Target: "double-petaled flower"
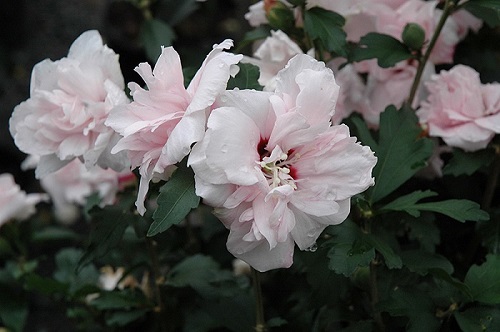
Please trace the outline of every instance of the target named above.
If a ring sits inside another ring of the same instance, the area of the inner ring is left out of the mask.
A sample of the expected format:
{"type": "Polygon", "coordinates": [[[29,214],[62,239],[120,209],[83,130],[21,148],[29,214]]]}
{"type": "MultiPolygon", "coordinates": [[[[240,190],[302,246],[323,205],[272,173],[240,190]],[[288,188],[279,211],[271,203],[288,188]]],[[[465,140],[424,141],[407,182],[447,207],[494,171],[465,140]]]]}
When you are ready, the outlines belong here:
{"type": "Polygon", "coordinates": [[[302,251],[313,245],[323,230],[329,225],[338,224],[345,220],[350,210],[350,197],[361,192],[374,183],[371,172],[377,160],[370,149],[357,143],[355,138],[350,136],[348,127],[344,125],[332,126],[330,122],[335,109],[339,88],[335,81],[332,71],[308,55],[301,54],[294,57],[276,78],[276,88],[274,92],[247,90],[228,91],[220,97],[208,120],[206,135],[193,148],[188,162],[195,172],[197,194],[203,198],[206,203],[215,207],[215,213],[230,231],[227,246],[231,253],[261,271],[282,267],[289,267],[292,263],[295,242],[302,251]]]}

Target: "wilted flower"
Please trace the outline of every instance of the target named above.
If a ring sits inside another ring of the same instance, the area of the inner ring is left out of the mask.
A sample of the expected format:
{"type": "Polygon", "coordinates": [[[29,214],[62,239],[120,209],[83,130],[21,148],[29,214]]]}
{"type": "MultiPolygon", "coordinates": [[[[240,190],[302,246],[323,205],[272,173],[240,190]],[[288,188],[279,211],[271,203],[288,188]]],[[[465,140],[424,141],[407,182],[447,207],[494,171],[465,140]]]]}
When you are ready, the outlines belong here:
{"type": "Polygon", "coordinates": [[[496,83],[482,85],[478,73],[472,68],[462,65],[458,65],[447,71],[442,71],[437,75],[433,75],[431,80],[425,84],[430,95],[417,112],[420,121],[427,129],[430,136],[441,137],[447,145],[461,148],[467,151],[475,151],[486,147],[495,134],[500,132],[500,84],[496,83]]]}
{"type": "Polygon", "coordinates": [[[76,158],[81,158],[89,169],[96,164],[104,168],[110,167],[117,170],[122,170],[129,164],[125,154],[113,156],[109,153],[112,145],[118,140],[118,135],[110,128],[103,124],[113,106],[127,103],[128,99],[123,91],[124,85],[117,54],[103,44],[101,37],[97,31],[87,31],[75,40],[69,51],[68,56],[57,61],[45,60],[35,65],[32,72],[30,98],[16,107],[10,120],[10,131],[19,149],[28,154],[34,154],[42,156],[37,168],[37,177],[40,178],[60,168],[76,158]]]}
{"type": "Polygon", "coordinates": [[[148,91],[135,83],[128,84],[134,100],[131,104],[117,106],[105,122],[123,136],[112,150],[113,153],[127,151],[133,167],[138,167],[141,178],[136,206],[141,215],[145,212],[144,202],[148,189],[149,182],[155,178],[164,179],[170,175],[174,164],[180,161],[189,154],[191,145],[203,137],[208,113],[217,96],[225,90],[230,75],[235,75],[238,69],[235,65],[239,62],[242,56],[224,52],[233,45],[232,40],[225,40],[211,51],[187,88],[184,87],[184,80],[179,54],[171,47],[164,48],[153,70],[148,63],[141,63],[136,69],[147,84],[148,91]]]}
{"type": "Polygon", "coordinates": [[[208,129],[203,139],[194,146],[188,162],[195,172],[197,194],[208,204],[215,207],[215,213],[230,231],[227,246],[231,253],[261,271],[282,267],[289,267],[292,263],[295,242],[303,250],[313,245],[325,227],[343,222],[350,212],[350,198],[374,183],[370,172],[377,161],[371,150],[358,144],[346,125],[330,126],[330,120],[334,112],[339,90],[331,70],[309,56],[301,54],[294,57],[283,71],[278,74],[275,93],[250,90],[228,91],[220,97],[219,108],[213,110],[208,121],[208,129]]]}

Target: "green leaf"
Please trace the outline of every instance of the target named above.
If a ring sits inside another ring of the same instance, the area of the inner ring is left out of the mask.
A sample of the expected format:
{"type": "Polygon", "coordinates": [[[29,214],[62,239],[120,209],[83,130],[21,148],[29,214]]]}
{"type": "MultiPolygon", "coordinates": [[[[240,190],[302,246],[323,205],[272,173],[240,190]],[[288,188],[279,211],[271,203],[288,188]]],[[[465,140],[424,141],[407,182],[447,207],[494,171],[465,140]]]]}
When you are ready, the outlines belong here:
{"type": "Polygon", "coordinates": [[[375,179],[375,185],[368,192],[370,200],[374,203],[380,200],[398,188],[409,179],[420,169],[426,165],[426,162],[432,154],[434,145],[432,141],[426,138],[419,138],[421,131],[416,115],[411,109],[403,108],[399,111],[393,106],[389,106],[381,115],[379,133],[379,142],[374,154],[379,158],[373,172],[375,179]]]}
{"type": "Polygon", "coordinates": [[[488,220],[489,216],[487,212],[481,210],[479,204],[465,199],[452,199],[438,202],[416,203],[420,199],[434,196],[438,194],[428,190],[426,191],[417,191],[407,195],[398,198],[392,202],[382,207],[381,210],[403,211],[415,217],[419,217],[422,210],[425,211],[437,212],[443,214],[461,222],[470,221],[475,221],[488,220]]]}
{"type": "Polygon", "coordinates": [[[349,117],[346,121],[347,124],[352,131],[353,127],[355,134],[358,139],[364,145],[368,145],[373,151],[377,151],[378,145],[374,139],[365,121],[357,114],[353,114],[353,115],[349,117]]]}
{"type": "Polygon", "coordinates": [[[439,331],[440,323],[435,314],[435,307],[430,297],[424,292],[413,289],[405,289],[401,287],[397,287],[390,293],[390,298],[381,302],[376,306],[382,311],[388,312],[392,316],[404,316],[409,318],[409,322],[405,330],[410,332],[423,331],[439,331]]]}
{"type": "Polygon", "coordinates": [[[28,315],[28,300],[26,294],[22,290],[12,286],[0,283],[0,326],[8,327],[9,331],[19,332],[23,331],[28,315]]]}
{"type": "Polygon", "coordinates": [[[398,269],[402,267],[402,261],[400,256],[394,252],[394,250],[385,242],[375,234],[363,234],[364,240],[375,248],[384,258],[386,266],[390,269],[398,269]]]}
{"type": "Polygon", "coordinates": [[[379,66],[383,68],[393,67],[396,64],[401,61],[412,58],[412,53],[409,48],[397,39],[389,35],[371,32],[361,38],[357,47],[353,49],[351,54],[349,56],[350,62],[358,62],[364,60],[376,58],[379,66]]]}
{"type": "Polygon", "coordinates": [[[472,295],[469,287],[465,284],[461,282],[457,279],[453,277],[446,271],[440,268],[433,268],[428,270],[429,273],[435,278],[439,280],[441,280],[451,285],[456,289],[458,290],[470,300],[472,300],[472,295]]]}
{"type": "Polygon", "coordinates": [[[472,332],[495,331],[500,331],[500,309],[496,308],[482,306],[480,307],[475,307],[469,308],[462,312],[458,311],[454,311],[454,316],[459,326],[463,332],[472,332]]]}
{"type": "Polygon", "coordinates": [[[329,269],[345,276],[351,276],[357,268],[368,266],[375,257],[375,251],[372,245],[364,241],[363,234],[357,225],[351,221],[347,220],[342,223],[342,224],[333,226],[329,228],[329,233],[335,237],[327,243],[332,245],[327,254],[327,256],[330,260],[328,265],[329,269]]]}
{"type": "Polygon", "coordinates": [[[456,176],[463,175],[471,175],[480,169],[481,167],[489,165],[494,159],[494,151],[491,149],[485,149],[475,152],[466,152],[460,149],[454,149],[452,158],[443,169],[443,174],[456,176]]]}
{"type": "Polygon", "coordinates": [[[233,293],[229,288],[226,290],[222,287],[217,287],[217,284],[226,281],[232,280],[233,278],[232,274],[228,271],[221,270],[217,262],[210,257],[198,254],[193,256],[188,257],[171,269],[167,276],[167,285],[174,287],[190,287],[196,290],[201,295],[206,298],[215,297],[219,297],[233,293]]]}
{"type": "Polygon", "coordinates": [[[486,262],[479,266],[475,265],[471,266],[465,278],[465,284],[469,286],[474,300],[488,304],[500,304],[500,255],[493,255],[491,254],[486,256],[486,262]]]}
{"type": "Polygon", "coordinates": [[[108,310],[112,309],[123,310],[128,310],[132,308],[140,307],[144,307],[147,303],[147,301],[141,292],[136,290],[128,289],[123,290],[111,291],[105,291],[101,292],[99,296],[91,301],[89,304],[99,310],[108,310]]]}
{"type": "Polygon", "coordinates": [[[68,291],[70,295],[76,295],[78,291],[88,286],[95,286],[97,283],[99,274],[96,268],[91,264],[81,267],[77,270],[78,263],[83,254],[82,250],[73,248],[65,248],[58,252],[55,258],[56,270],[54,273],[54,279],[59,282],[69,284],[69,289],[68,291]]]}
{"type": "Polygon", "coordinates": [[[414,212],[414,207],[416,203],[420,200],[424,198],[432,197],[438,194],[429,190],[423,191],[420,190],[400,197],[382,207],[380,210],[404,211],[417,218],[421,214],[418,210],[414,212]]]}
{"type": "Polygon", "coordinates": [[[92,218],[90,233],[89,244],[84,254],[79,261],[79,269],[93,260],[105,256],[109,251],[117,246],[120,242],[126,229],[138,216],[131,212],[133,208],[133,197],[127,197],[129,198],[120,200],[118,204],[111,206],[107,206],[103,208],[95,207],[89,212],[92,218]]]}
{"type": "Polygon", "coordinates": [[[484,222],[479,222],[477,226],[477,233],[481,236],[483,245],[488,248],[490,253],[496,253],[500,252],[500,209],[492,209],[490,213],[491,215],[491,220],[484,222]]]}
{"type": "Polygon", "coordinates": [[[304,29],[309,36],[314,40],[319,39],[327,50],[335,53],[341,56],[346,56],[346,34],[342,28],[345,23],[345,19],[340,15],[334,12],[318,7],[313,7],[305,12],[304,21],[304,29]]]}
{"type": "Polygon", "coordinates": [[[28,274],[25,279],[25,287],[29,290],[34,290],[41,293],[48,295],[57,294],[64,294],[68,289],[69,285],[66,283],[60,282],[54,279],[50,278],[43,277],[36,274],[28,274]]]}
{"type": "Polygon", "coordinates": [[[489,219],[488,213],[480,209],[480,205],[475,202],[463,199],[452,199],[443,201],[415,204],[416,209],[424,211],[429,211],[441,213],[454,219],[461,222],[470,221],[480,221],[489,219]]]}
{"type": "Polygon", "coordinates": [[[439,228],[434,223],[435,219],[435,215],[431,213],[424,213],[421,217],[417,218],[412,218],[407,222],[405,222],[405,226],[409,231],[408,235],[410,240],[417,240],[420,244],[421,248],[429,252],[435,252],[435,246],[439,244],[441,240],[439,228]]]}
{"type": "Polygon", "coordinates": [[[417,273],[423,276],[427,275],[431,269],[441,269],[447,273],[452,274],[454,270],[453,265],[444,257],[440,255],[427,252],[420,250],[409,250],[401,253],[401,257],[403,262],[403,265],[407,268],[412,272],[417,273]]]}
{"type": "Polygon", "coordinates": [[[172,226],[180,223],[187,215],[191,210],[199,205],[200,199],[195,192],[194,174],[192,169],[182,164],[173,174],[167,183],[160,188],[160,193],[157,199],[158,206],[153,215],[154,222],[151,225],[146,236],[153,236],[166,230],[172,226]]]}
{"type": "Polygon", "coordinates": [[[263,88],[258,82],[259,77],[260,73],[259,67],[252,64],[246,63],[239,63],[238,65],[240,69],[236,76],[234,78],[230,78],[227,85],[227,89],[230,90],[235,88],[244,89],[253,89],[261,91],[263,88]]]}
{"type": "Polygon", "coordinates": [[[174,26],[181,22],[197,9],[199,8],[197,0],[185,0],[181,1],[175,0],[163,0],[155,2],[155,11],[159,17],[162,17],[170,26],[174,26]]]}
{"type": "Polygon", "coordinates": [[[171,27],[162,21],[157,19],[152,18],[144,21],[141,28],[141,32],[140,36],[144,46],[146,53],[147,57],[152,61],[156,61],[161,53],[161,46],[170,46],[175,37],[175,34],[171,27]]]}
{"type": "Polygon", "coordinates": [[[11,265],[11,267],[7,266],[3,269],[0,269],[0,327],[4,327],[8,328],[8,331],[21,332],[25,325],[28,314],[28,298],[26,292],[21,288],[21,284],[14,277],[12,271],[12,266],[20,265],[16,262],[12,261],[8,261],[6,265],[11,265]]]}
{"type": "Polygon", "coordinates": [[[33,236],[33,241],[38,243],[42,242],[63,241],[77,241],[81,238],[77,233],[67,228],[50,226],[42,229],[36,232],[33,236]]]}
{"type": "Polygon", "coordinates": [[[235,50],[235,52],[239,52],[245,47],[258,40],[260,40],[270,36],[270,27],[266,25],[262,25],[253,30],[246,32],[242,41],[239,42],[235,50]]]}
{"type": "Polygon", "coordinates": [[[134,309],[136,310],[124,311],[110,312],[106,314],[106,318],[105,318],[107,326],[125,326],[130,323],[141,318],[142,317],[152,310],[148,309],[134,309]]]}
{"type": "Polygon", "coordinates": [[[464,8],[475,16],[483,20],[492,28],[500,25],[500,2],[497,0],[472,0],[468,1],[464,4],[464,8]]]}

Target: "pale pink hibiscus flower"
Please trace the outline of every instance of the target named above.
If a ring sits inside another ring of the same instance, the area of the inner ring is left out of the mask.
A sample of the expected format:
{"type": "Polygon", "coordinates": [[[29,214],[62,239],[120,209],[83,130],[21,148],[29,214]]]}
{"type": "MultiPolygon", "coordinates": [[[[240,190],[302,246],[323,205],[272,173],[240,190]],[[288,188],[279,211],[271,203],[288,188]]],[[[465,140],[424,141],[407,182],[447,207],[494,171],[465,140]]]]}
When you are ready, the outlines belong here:
{"type": "Polygon", "coordinates": [[[500,133],[500,83],[481,84],[479,74],[472,68],[462,65],[458,65],[447,71],[442,71],[437,75],[433,75],[431,80],[425,84],[429,93],[428,98],[417,112],[420,121],[427,129],[430,136],[442,138],[447,145],[461,148],[467,151],[474,151],[485,148],[495,134],[500,133]]]}
{"type": "Polygon", "coordinates": [[[330,126],[330,120],[334,112],[339,90],[331,70],[308,55],[301,54],[294,57],[278,75],[276,92],[246,90],[228,91],[220,97],[219,108],[212,111],[207,124],[208,128],[204,138],[194,146],[188,161],[195,172],[197,194],[203,198],[205,203],[215,207],[215,213],[230,231],[227,247],[230,252],[260,271],[291,266],[295,242],[302,251],[312,246],[326,226],[344,222],[350,211],[350,198],[364,190],[374,183],[371,172],[377,160],[372,151],[356,142],[356,138],[350,136],[348,127],[344,125],[330,126]]]}
{"type": "Polygon", "coordinates": [[[164,48],[153,70],[148,63],[141,63],[136,69],[147,84],[147,91],[134,82],[129,85],[134,102],[116,107],[105,122],[123,136],[112,150],[113,153],[127,151],[133,167],[138,167],[141,176],[136,204],[139,213],[144,215],[145,209],[144,202],[150,181],[154,179],[167,179],[176,164],[189,154],[191,145],[203,137],[208,113],[217,96],[226,89],[229,77],[236,74],[238,69],[236,65],[241,59],[242,55],[236,55],[223,51],[233,45],[232,40],[225,40],[210,52],[187,88],[184,87],[184,80],[179,54],[171,47],[164,48]]]}
{"type": "Polygon", "coordinates": [[[20,189],[19,185],[16,184],[12,175],[8,173],[0,174],[0,226],[9,221],[14,219],[19,220],[23,220],[28,218],[36,212],[35,206],[40,202],[48,200],[48,196],[43,194],[28,194],[20,189]]]}
{"type": "Polygon", "coordinates": [[[31,79],[30,98],[16,107],[10,120],[10,131],[19,149],[28,154],[35,154],[42,157],[36,171],[38,179],[60,168],[75,158],[82,159],[88,168],[98,165],[104,168],[110,167],[117,170],[125,169],[129,165],[125,153],[112,156],[109,151],[119,137],[112,129],[103,124],[112,107],[129,102],[124,91],[124,82],[118,60],[118,55],[105,45],[97,31],[87,31],[77,38],[71,46],[68,56],[57,61],[45,60],[34,66],[31,79]]]}

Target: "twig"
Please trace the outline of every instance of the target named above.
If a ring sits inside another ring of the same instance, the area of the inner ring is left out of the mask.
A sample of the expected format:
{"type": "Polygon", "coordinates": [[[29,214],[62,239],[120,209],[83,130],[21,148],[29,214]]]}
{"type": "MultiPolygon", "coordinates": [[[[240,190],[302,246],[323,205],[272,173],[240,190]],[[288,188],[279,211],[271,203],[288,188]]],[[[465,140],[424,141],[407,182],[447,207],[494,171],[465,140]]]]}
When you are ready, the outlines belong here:
{"type": "Polygon", "coordinates": [[[256,307],[256,319],[255,332],[263,332],[267,331],[264,316],[264,311],[262,293],[260,277],[260,273],[252,267],[251,269],[252,273],[253,285],[255,295],[256,307]]]}

